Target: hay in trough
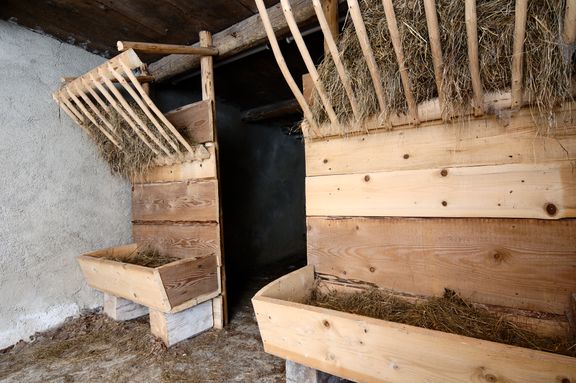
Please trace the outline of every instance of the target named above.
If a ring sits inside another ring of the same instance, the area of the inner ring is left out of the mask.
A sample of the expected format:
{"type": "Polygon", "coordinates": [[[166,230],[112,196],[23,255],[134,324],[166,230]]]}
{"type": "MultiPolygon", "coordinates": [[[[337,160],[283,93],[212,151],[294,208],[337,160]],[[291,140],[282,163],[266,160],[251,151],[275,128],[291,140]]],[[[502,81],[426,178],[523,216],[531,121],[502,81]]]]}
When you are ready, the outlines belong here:
{"type": "MultiPolygon", "coordinates": [[[[529,3],[524,52],[524,85],[527,95],[525,102],[536,105],[542,113],[548,113],[562,101],[571,98],[571,79],[575,66],[572,58],[566,56],[561,43],[561,34],[565,1],[536,0],[529,3]]],[[[482,85],[484,93],[492,92],[509,91],[511,86],[511,71],[515,16],[515,2],[508,0],[477,0],[477,7],[479,54],[482,85]]],[[[457,119],[469,112],[473,93],[469,65],[464,7],[462,1],[436,0],[436,8],[439,22],[443,61],[443,86],[446,97],[443,114],[457,119]]],[[[435,79],[423,2],[416,0],[394,1],[396,16],[412,90],[418,103],[437,97],[438,92],[435,79]]],[[[398,70],[397,58],[393,49],[381,0],[360,0],[360,7],[372,47],[381,75],[387,102],[384,118],[397,114],[408,114],[407,105],[398,70]]],[[[338,46],[344,66],[351,80],[353,89],[359,104],[361,121],[381,114],[370,75],[352,21],[348,17],[338,42],[338,46]]],[[[345,124],[353,119],[352,109],[331,57],[327,55],[319,66],[319,74],[341,123],[345,124]]],[[[312,113],[317,123],[322,124],[329,121],[317,92],[313,90],[312,113]]]]}
{"type": "Polygon", "coordinates": [[[137,248],[134,252],[127,255],[108,255],[101,258],[104,259],[153,268],[162,266],[169,263],[179,260],[179,258],[163,255],[155,248],[149,245],[145,245],[137,248]]]}
{"type": "Polygon", "coordinates": [[[351,293],[340,292],[330,289],[324,289],[316,288],[305,303],[311,305],[419,327],[527,348],[572,356],[576,356],[576,344],[571,344],[565,339],[548,338],[540,336],[507,320],[502,316],[497,315],[462,298],[453,291],[447,289],[443,297],[432,297],[412,303],[396,295],[375,289],[351,293]]]}

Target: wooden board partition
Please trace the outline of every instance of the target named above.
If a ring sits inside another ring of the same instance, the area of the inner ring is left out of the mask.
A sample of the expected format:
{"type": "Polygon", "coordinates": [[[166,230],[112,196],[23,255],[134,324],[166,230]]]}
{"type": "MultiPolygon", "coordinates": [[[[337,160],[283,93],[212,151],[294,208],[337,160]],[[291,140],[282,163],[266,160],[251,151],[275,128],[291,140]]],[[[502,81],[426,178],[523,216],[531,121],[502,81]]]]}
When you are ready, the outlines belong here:
{"type": "Polygon", "coordinates": [[[166,113],[166,117],[182,135],[186,139],[190,142],[199,143],[214,142],[214,134],[209,115],[211,107],[211,100],[202,100],[195,103],[189,104],[166,113]]]}
{"type": "Polygon", "coordinates": [[[411,294],[440,297],[447,287],[476,302],[563,315],[569,304],[571,292],[576,291],[576,220],[549,221],[530,219],[475,219],[363,217],[355,218],[308,217],[308,263],[315,266],[317,272],[343,280],[358,281],[411,294]]]}

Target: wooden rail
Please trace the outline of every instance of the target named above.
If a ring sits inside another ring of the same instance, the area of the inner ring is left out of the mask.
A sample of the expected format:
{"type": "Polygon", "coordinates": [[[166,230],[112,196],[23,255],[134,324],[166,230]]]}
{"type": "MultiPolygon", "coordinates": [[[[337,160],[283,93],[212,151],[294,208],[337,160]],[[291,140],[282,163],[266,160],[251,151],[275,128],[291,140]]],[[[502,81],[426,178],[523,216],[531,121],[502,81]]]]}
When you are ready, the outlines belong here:
{"type": "Polygon", "coordinates": [[[144,53],[155,54],[190,54],[204,56],[215,56],[219,54],[218,48],[210,47],[199,47],[182,45],[151,43],[125,41],[117,41],[117,48],[120,53],[130,49],[144,53]]]}

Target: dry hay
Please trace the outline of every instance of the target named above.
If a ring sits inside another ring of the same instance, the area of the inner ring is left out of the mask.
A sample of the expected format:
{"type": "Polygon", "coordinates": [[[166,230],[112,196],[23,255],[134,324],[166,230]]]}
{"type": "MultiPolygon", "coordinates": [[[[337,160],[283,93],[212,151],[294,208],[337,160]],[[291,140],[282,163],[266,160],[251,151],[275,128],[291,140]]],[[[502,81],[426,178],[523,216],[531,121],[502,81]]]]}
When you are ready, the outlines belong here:
{"type": "Polygon", "coordinates": [[[454,291],[446,290],[443,297],[432,297],[412,303],[395,295],[376,289],[367,290],[353,293],[340,292],[330,289],[324,289],[316,288],[306,303],[314,306],[346,312],[399,323],[455,334],[527,348],[572,356],[576,356],[576,343],[571,343],[565,339],[560,339],[543,337],[522,328],[500,316],[461,298],[454,291]]]}
{"type": "MultiPolygon", "coordinates": [[[[558,103],[571,97],[571,78],[575,63],[565,58],[560,40],[565,1],[537,0],[529,2],[525,44],[524,86],[528,95],[526,101],[537,106],[541,112],[549,113],[558,103]]],[[[510,90],[513,38],[515,13],[514,0],[477,0],[479,53],[482,84],[485,93],[510,90]]],[[[467,39],[463,1],[437,0],[436,5],[440,28],[440,34],[444,64],[443,85],[446,95],[445,116],[460,117],[471,109],[472,89],[467,48],[467,39]]],[[[435,80],[424,7],[422,0],[404,0],[394,2],[396,16],[412,90],[418,103],[437,97],[437,88],[435,80]]],[[[360,7],[375,57],[381,73],[383,88],[388,102],[384,117],[396,114],[408,114],[407,106],[399,74],[397,60],[390,38],[384,11],[381,0],[360,0],[360,7]]],[[[352,21],[347,19],[338,44],[339,50],[360,108],[361,121],[380,113],[373,85],[352,21]]],[[[345,123],[353,119],[352,109],[331,57],[327,55],[318,68],[319,74],[340,121],[345,123]]],[[[317,92],[313,91],[312,112],[319,125],[329,121],[317,92]]]]}
{"type": "Polygon", "coordinates": [[[179,258],[163,255],[157,249],[150,245],[139,246],[135,251],[127,255],[108,255],[101,258],[104,259],[153,268],[162,266],[169,263],[180,260],[179,258]]]}
{"type": "MultiPolygon", "coordinates": [[[[150,168],[156,165],[157,155],[140,139],[133,129],[128,123],[115,109],[110,107],[108,112],[105,117],[108,121],[115,129],[119,134],[115,136],[119,138],[119,143],[122,147],[122,150],[116,146],[104,135],[100,129],[90,122],[86,126],[90,132],[91,137],[97,148],[100,157],[106,161],[109,165],[112,173],[130,179],[135,179],[142,175],[150,168]]],[[[169,143],[158,132],[156,127],[139,106],[134,103],[130,103],[130,107],[140,119],[165,147],[172,149],[169,143]]],[[[141,134],[145,136],[153,147],[157,148],[160,153],[164,153],[143,131],[141,134]]],[[[171,134],[173,140],[181,152],[185,154],[186,150],[171,134]]],[[[101,120],[96,121],[103,127],[107,126],[101,120]]],[[[176,160],[177,156],[173,155],[176,160]]]]}

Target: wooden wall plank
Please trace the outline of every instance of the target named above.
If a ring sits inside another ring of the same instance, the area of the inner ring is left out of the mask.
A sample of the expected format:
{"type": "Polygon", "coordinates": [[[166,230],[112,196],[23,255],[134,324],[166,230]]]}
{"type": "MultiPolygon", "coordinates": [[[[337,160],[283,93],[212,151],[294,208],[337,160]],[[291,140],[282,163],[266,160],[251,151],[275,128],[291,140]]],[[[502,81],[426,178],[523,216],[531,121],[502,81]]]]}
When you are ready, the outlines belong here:
{"type": "Polygon", "coordinates": [[[180,107],[165,114],[166,118],[170,121],[188,142],[197,144],[199,143],[214,142],[214,134],[212,125],[209,120],[209,113],[211,109],[211,100],[203,100],[198,102],[180,107]]]}
{"type": "Polygon", "coordinates": [[[505,165],[397,171],[310,177],[306,177],[306,190],[307,216],[395,216],[418,217],[488,217],[556,219],[576,216],[576,174],[573,161],[559,161],[540,164],[509,164],[505,165]]]}
{"type": "Polygon", "coordinates": [[[172,307],[177,306],[187,301],[192,297],[196,297],[218,291],[219,287],[217,274],[219,270],[217,256],[211,255],[192,261],[188,261],[181,264],[168,265],[171,267],[161,267],[157,269],[163,284],[166,290],[167,297],[172,307]]]}
{"type": "Polygon", "coordinates": [[[360,136],[346,137],[334,137],[327,140],[306,142],[306,167],[308,176],[394,170],[421,169],[436,167],[450,167],[540,162],[554,160],[576,159],[576,115],[568,111],[557,115],[560,126],[555,137],[538,135],[538,127],[529,111],[523,110],[506,125],[493,116],[470,121],[468,124],[453,124],[439,123],[417,129],[410,129],[398,131],[382,131],[360,136]]]}
{"type": "Polygon", "coordinates": [[[219,218],[217,181],[213,180],[203,181],[194,181],[190,180],[164,183],[134,184],[132,194],[132,211],[133,221],[213,221],[217,222],[219,218]]]}
{"type": "Polygon", "coordinates": [[[426,218],[342,218],[308,217],[308,262],[316,267],[316,272],[347,280],[357,280],[412,294],[441,296],[445,288],[452,289],[475,302],[521,309],[563,314],[568,307],[570,295],[576,288],[576,220],[549,221],[528,219],[448,219],[426,218]]]}
{"type": "Polygon", "coordinates": [[[168,225],[138,224],[133,225],[133,240],[140,245],[145,244],[151,244],[163,254],[180,258],[190,258],[205,257],[211,255],[220,256],[220,226],[216,223],[194,223],[190,224],[172,224],[168,225]]]}
{"type": "Polygon", "coordinates": [[[213,327],[212,301],[205,302],[176,313],[166,313],[155,310],[150,310],[150,323],[151,333],[159,338],[169,347],[181,341],[199,334],[213,327]]]}

